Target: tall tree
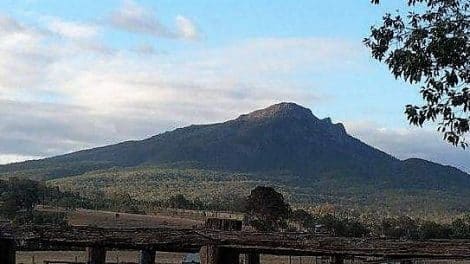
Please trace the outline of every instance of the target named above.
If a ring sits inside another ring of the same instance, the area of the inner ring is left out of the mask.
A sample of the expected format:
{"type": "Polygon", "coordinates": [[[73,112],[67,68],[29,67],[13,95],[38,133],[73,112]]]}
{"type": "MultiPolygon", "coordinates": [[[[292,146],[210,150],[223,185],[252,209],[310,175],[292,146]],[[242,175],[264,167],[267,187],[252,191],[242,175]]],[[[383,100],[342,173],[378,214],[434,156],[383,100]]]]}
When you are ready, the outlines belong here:
{"type": "Polygon", "coordinates": [[[35,205],[39,203],[42,192],[43,194],[44,187],[37,182],[29,179],[10,178],[8,181],[0,181],[0,214],[8,218],[13,218],[17,216],[19,211],[25,211],[26,214],[30,214],[33,210],[35,205]]]}
{"type": "MultiPolygon", "coordinates": [[[[466,0],[408,0],[408,6],[418,11],[411,11],[404,17],[387,13],[383,18],[382,25],[371,27],[371,33],[369,37],[364,39],[365,45],[370,48],[373,58],[386,63],[395,78],[400,78],[412,84],[419,84],[423,101],[422,105],[406,105],[405,112],[410,123],[417,126],[422,126],[425,122],[437,123],[438,130],[442,133],[445,140],[454,145],[459,145],[465,148],[468,144],[465,140],[465,135],[469,132],[470,112],[470,2],[466,0]]],[[[380,0],[372,0],[372,3],[378,4],[380,0]]]]}
{"type": "Polygon", "coordinates": [[[290,205],[286,203],[282,194],[277,192],[271,187],[259,186],[252,190],[247,200],[247,207],[248,215],[253,219],[252,224],[258,229],[264,231],[272,231],[286,226],[286,222],[290,214],[291,210],[290,205]]]}

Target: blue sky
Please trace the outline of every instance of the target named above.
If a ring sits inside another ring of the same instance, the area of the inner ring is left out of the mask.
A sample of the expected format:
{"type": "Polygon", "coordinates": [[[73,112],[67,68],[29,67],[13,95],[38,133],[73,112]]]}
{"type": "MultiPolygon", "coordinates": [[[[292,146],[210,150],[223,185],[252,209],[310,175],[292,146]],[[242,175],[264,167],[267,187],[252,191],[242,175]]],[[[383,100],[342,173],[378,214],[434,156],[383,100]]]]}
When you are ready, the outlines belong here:
{"type": "Polygon", "coordinates": [[[141,139],[182,125],[222,121],[280,101],[293,101],[310,108],[317,117],[330,117],[336,122],[343,122],[350,133],[368,143],[401,158],[420,157],[470,170],[470,153],[444,144],[433,127],[418,129],[409,126],[402,111],[406,104],[420,101],[417,88],[394,79],[384,65],[373,60],[361,41],[366,36],[371,25],[379,23],[383,13],[405,8],[405,1],[383,1],[378,7],[365,0],[321,1],[181,1],[174,0],[160,1],[83,1],[36,0],[14,1],[0,1],[0,56],[4,59],[0,66],[0,163],[54,155],[129,139],[141,139]]]}

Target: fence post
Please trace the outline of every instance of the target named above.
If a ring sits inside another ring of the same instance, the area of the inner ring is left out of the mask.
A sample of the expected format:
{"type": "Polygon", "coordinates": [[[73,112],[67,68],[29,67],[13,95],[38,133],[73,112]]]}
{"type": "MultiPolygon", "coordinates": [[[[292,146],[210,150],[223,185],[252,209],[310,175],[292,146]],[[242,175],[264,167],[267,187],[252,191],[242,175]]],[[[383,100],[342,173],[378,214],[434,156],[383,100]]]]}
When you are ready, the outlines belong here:
{"type": "Polygon", "coordinates": [[[139,264],[155,264],[156,252],[156,250],[151,248],[145,248],[147,249],[142,249],[140,252],[140,260],[139,264]]]}
{"type": "Polygon", "coordinates": [[[220,248],[215,245],[202,246],[200,252],[201,264],[239,264],[240,259],[238,250],[229,248],[220,248]]]}
{"type": "Polygon", "coordinates": [[[333,256],[333,264],[344,264],[344,256],[342,255],[337,255],[333,256]]]}
{"type": "Polygon", "coordinates": [[[240,257],[239,251],[234,249],[228,248],[220,248],[219,251],[219,260],[218,264],[239,264],[240,260],[239,255],[240,257]]]}
{"type": "Polygon", "coordinates": [[[245,256],[245,264],[260,264],[260,257],[259,253],[246,253],[245,256]]]}
{"type": "Polygon", "coordinates": [[[218,264],[218,248],[214,245],[209,245],[201,247],[199,255],[200,255],[201,264],[218,264]]]}
{"type": "Polygon", "coordinates": [[[86,248],[87,254],[87,264],[105,264],[106,258],[106,250],[105,248],[100,246],[94,245],[95,246],[88,247],[86,248]]]}
{"type": "Polygon", "coordinates": [[[14,240],[6,239],[0,239],[0,263],[5,264],[16,264],[16,253],[15,244],[14,240]]]}

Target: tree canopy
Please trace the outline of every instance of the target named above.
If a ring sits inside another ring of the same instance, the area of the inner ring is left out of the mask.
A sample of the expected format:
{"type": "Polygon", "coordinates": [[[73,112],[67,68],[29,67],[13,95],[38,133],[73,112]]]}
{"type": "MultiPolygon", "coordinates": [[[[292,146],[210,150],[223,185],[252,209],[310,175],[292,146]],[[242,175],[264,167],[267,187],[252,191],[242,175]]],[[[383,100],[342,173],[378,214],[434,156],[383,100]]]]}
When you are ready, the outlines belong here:
{"type": "Polygon", "coordinates": [[[8,218],[12,218],[16,216],[19,211],[23,210],[27,212],[31,212],[36,204],[39,203],[41,194],[44,188],[38,182],[26,179],[11,178],[7,181],[0,181],[0,215],[4,216],[8,218]]]}
{"type": "MultiPolygon", "coordinates": [[[[465,148],[468,144],[465,140],[465,135],[469,132],[470,110],[470,2],[466,0],[408,0],[408,6],[418,11],[411,11],[404,17],[399,14],[395,15],[388,13],[384,15],[382,25],[371,27],[371,33],[369,37],[364,39],[365,45],[370,48],[373,58],[386,63],[394,76],[407,82],[421,86],[420,91],[423,101],[421,105],[410,104],[406,106],[405,113],[410,123],[417,126],[422,126],[426,123],[437,123],[438,130],[442,133],[445,140],[454,145],[459,145],[465,148]]],[[[372,3],[378,4],[380,0],[372,0],[372,3]]]]}
{"type": "Polygon", "coordinates": [[[290,206],[284,199],[283,195],[277,192],[274,188],[270,187],[259,186],[253,189],[247,199],[247,210],[248,214],[253,220],[251,224],[256,228],[263,231],[272,231],[286,226],[286,222],[289,217],[291,210],[290,206]]]}

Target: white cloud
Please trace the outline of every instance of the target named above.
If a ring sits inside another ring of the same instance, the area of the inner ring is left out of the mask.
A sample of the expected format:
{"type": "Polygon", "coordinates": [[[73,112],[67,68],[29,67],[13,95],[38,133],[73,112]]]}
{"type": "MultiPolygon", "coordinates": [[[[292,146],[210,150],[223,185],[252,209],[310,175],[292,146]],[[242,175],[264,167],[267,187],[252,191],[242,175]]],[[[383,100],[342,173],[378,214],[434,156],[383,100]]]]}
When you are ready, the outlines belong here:
{"type": "Polygon", "coordinates": [[[10,154],[0,154],[0,165],[2,164],[6,164],[11,163],[18,162],[26,160],[29,160],[43,158],[39,156],[29,156],[10,154]]]}
{"type": "Polygon", "coordinates": [[[198,30],[192,21],[185,17],[180,15],[176,17],[176,30],[173,29],[162,24],[158,18],[150,11],[131,0],[125,0],[120,8],[112,13],[109,18],[109,21],[111,25],[119,29],[133,33],[141,33],[151,35],[155,37],[194,40],[198,38],[198,30]]]}
{"type": "Polygon", "coordinates": [[[154,117],[115,115],[103,115],[85,107],[76,106],[57,103],[21,102],[9,100],[0,100],[0,155],[24,157],[43,157],[60,154],[100,145],[115,143],[133,138],[140,138],[152,135],[155,129],[161,131],[177,125],[173,121],[169,121],[160,116],[154,117]]]}
{"type": "MultiPolygon", "coordinates": [[[[35,100],[44,96],[49,97],[56,94],[60,94],[60,89],[56,87],[61,82],[66,82],[64,73],[72,74],[76,66],[82,65],[83,58],[91,57],[97,59],[111,52],[106,46],[94,39],[78,39],[62,38],[57,38],[56,34],[47,29],[24,25],[11,18],[0,15],[0,57],[0,98],[16,99],[23,100],[35,100]],[[99,53],[97,57],[95,53],[99,53]]],[[[91,37],[92,35],[84,32],[78,33],[67,32],[71,36],[91,37]]],[[[73,25],[73,23],[63,21],[59,23],[69,25],[73,25]]]]}
{"type": "Polygon", "coordinates": [[[45,77],[48,66],[54,58],[47,47],[42,43],[46,36],[44,32],[31,27],[26,27],[9,17],[0,15],[0,96],[3,94],[8,94],[26,92],[25,88],[42,89],[45,82],[45,77]]]}
{"type": "Polygon", "coordinates": [[[197,28],[193,22],[189,19],[179,14],[176,18],[176,23],[178,30],[180,36],[185,39],[189,39],[191,40],[198,39],[199,35],[198,29],[197,28]]]}
{"type": "Polygon", "coordinates": [[[401,159],[414,158],[421,158],[447,165],[455,166],[465,171],[470,172],[470,152],[451,145],[443,141],[441,135],[436,131],[426,128],[409,127],[407,128],[387,128],[373,122],[346,122],[347,131],[367,143],[376,147],[401,159]]]}
{"type": "Polygon", "coordinates": [[[0,13],[0,32],[12,32],[22,31],[23,29],[23,27],[15,20],[7,16],[1,15],[0,13]]]}
{"type": "Polygon", "coordinates": [[[133,1],[129,0],[123,2],[122,6],[117,10],[111,14],[110,19],[111,24],[116,27],[124,30],[132,32],[149,34],[154,36],[161,37],[167,37],[172,38],[176,37],[175,34],[165,27],[154,15],[149,12],[143,7],[139,5],[133,1]]]}
{"type": "Polygon", "coordinates": [[[90,39],[96,37],[98,33],[98,30],[96,26],[86,24],[77,22],[64,21],[58,18],[48,18],[48,29],[52,32],[64,37],[74,39],[90,39]]]}
{"type": "MultiPolygon", "coordinates": [[[[151,109],[158,109],[160,105],[182,104],[202,108],[216,108],[227,109],[227,113],[219,118],[227,118],[244,111],[282,100],[289,100],[307,104],[323,96],[316,93],[315,88],[299,85],[284,77],[306,68],[321,71],[352,55],[346,55],[341,51],[333,51],[337,49],[342,50],[348,45],[333,45],[333,41],[312,39],[308,40],[272,39],[247,41],[211,51],[193,52],[179,56],[162,56],[148,57],[144,60],[131,54],[124,52],[108,57],[104,60],[93,60],[93,68],[75,69],[74,74],[65,79],[67,88],[62,92],[76,104],[92,108],[99,112],[116,112],[124,109],[145,112],[151,109]],[[260,45],[260,42],[270,43],[280,41],[278,45],[260,45]],[[302,52],[304,56],[294,55],[302,52]],[[288,54],[294,54],[290,60],[288,54]]],[[[190,122],[215,120],[211,117],[195,119],[189,112],[182,116],[176,114],[175,118],[189,121],[190,122]]]]}
{"type": "Polygon", "coordinates": [[[143,44],[134,48],[134,51],[141,54],[147,55],[151,55],[155,53],[156,53],[155,48],[151,45],[147,44],[143,44]]]}
{"type": "MultiPolygon", "coordinates": [[[[101,28],[97,25],[74,21],[66,21],[56,17],[52,17],[43,17],[42,19],[48,32],[54,36],[48,36],[49,37],[49,41],[54,43],[53,48],[61,50],[62,53],[70,54],[70,51],[74,52],[81,51],[90,51],[96,53],[108,54],[114,52],[111,48],[105,45],[100,39],[101,28]],[[55,35],[60,37],[60,39],[51,41],[55,35]]],[[[58,53],[56,50],[54,53],[58,53]]]]}
{"type": "Polygon", "coordinates": [[[363,51],[363,47],[358,43],[353,43],[344,39],[324,38],[307,37],[305,38],[261,38],[245,40],[230,46],[217,49],[213,49],[200,55],[207,58],[206,63],[211,63],[217,65],[224,65],[224,70],[258,76],[259,73],[288,73],[303,71],[316,71],[327,72],[331,70],[344,69],[353,69],[358,66],[353,63],[357,63],[359,56],[363,51]]]}

